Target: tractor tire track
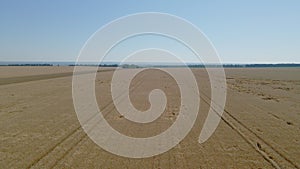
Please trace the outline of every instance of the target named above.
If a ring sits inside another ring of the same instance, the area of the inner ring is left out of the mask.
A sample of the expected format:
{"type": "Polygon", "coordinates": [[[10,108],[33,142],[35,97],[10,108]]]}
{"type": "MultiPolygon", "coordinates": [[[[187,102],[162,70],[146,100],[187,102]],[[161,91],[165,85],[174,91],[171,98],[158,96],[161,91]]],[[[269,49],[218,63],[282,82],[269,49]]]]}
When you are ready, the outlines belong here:
{"type": "MultiPolygon", "coordinates": [[[[47,166],[49,168],[53,168],[60,161],[86,137],[87,137],[87,135],[83,130],[81,125],[79,125],[63,138],[52,147],[49,149],[42,155],[31,163],[27,168],[39,168],[47,166]],[[76,140],[74,143],[74,139],[76,140]],[[56,159],[54,160],[51,159],[56,159]]],[[[107,113],[103,116],[106,117],[114,108],[114,101],[111,101],[111,102],[104,106],[102,113],[107,111],[107,113]],[[108,111],[106,110],[109,109],[108,111]]],[[[142,83],[143,77],[142,75],[141,80],[140,79],[137,83],[132,89],[131,91],[133,91],[142,83]]],[[[92,120],[97,114],[97,113],[87,120],[84,124],[86,124],[92,120]]],[[[118,99],[124,96],[126,94],[125,92],[116,98],[118,99]]],[[[92,126],[91,131],[93,128],[92,126]]]]}
{"type": "MultiPolygon", "coordinates": [[[[300,167],[288,158],[260,136],[244,124],[230,113],[228,110],[224,109],[224,113],[228,116],[220,116],[215,109],[215,108],[211,107],[217,115],[230,127],[238,133],[246,142],[260,154],[261,154],[264,159],[270,163],[273,167],[277,169],[284,168],[295,168],[299,169],[300,167]]],[[[209,105],[210,105],[210,101],[214,103],[214,105],[217,105],[214,100],[213,100],[202,91],[201,90],[200,98],[202,98],[205,103],[209,105]],[[203,96],[204,94],[205,98],[203,96]]]]}

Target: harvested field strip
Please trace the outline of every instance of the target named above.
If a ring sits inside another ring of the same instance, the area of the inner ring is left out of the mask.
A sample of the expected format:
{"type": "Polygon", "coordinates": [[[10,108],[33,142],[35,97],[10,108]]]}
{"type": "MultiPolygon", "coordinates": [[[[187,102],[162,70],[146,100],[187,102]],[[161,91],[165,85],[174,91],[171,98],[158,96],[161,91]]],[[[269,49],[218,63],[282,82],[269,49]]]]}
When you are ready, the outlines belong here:
{"type": "MultiPolygon", "coordinates": [[[[43,80],[57,78],[71,76],[73,76],[73,72],[66,72],[66,73],[48,74],[44,75],[40,75],[24,76],[20,77],[4,78],[0,78],[0,85],[5,85],[17,83],[29,82],[32,81],[43,80]]],[[[98,70],[98,72],[114,71],[114,69],[110,69],[108,70],[98,70]]],[[[92,73],[94,72],[82,72],[79,74],[83,74],[92,73]]]]}

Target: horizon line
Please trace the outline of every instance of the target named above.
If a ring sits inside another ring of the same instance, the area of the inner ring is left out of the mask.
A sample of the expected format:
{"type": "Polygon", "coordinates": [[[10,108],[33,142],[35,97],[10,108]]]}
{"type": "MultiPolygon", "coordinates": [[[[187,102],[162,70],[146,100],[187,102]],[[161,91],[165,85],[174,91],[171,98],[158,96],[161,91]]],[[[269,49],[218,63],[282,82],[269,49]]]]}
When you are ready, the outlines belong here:
{"type": "MultiPolygon", "coordinates": [[[[99,64],[99,62],[92,61],[80,62],[77,63],[76,61],[0,61],[0,65],[2,65],[4,63],[8,64],[8,63],[12,64],[23,63],[21,64],[27,63],[25,64],[48,63],[61,63],[86,64],[93,64],[98,65],[105,64],[120,64],[120,62],[116,61],[106,61],[102,62],[99,64]]],[[[286,64],[300,64],[300,62],[255,62],[239,63],[235,62],[215,63],[208,63],[190,62],[184,62],[183,64],[205,65],[251,65],[256,64],[260,65],[267,64],[271,65],[286,64]]],[[[124,62],[121,64],[164,64],[162,65],[169,64],[182,64],[182,62],[178,63],[178,62],[139,62],[124,62]]]]}

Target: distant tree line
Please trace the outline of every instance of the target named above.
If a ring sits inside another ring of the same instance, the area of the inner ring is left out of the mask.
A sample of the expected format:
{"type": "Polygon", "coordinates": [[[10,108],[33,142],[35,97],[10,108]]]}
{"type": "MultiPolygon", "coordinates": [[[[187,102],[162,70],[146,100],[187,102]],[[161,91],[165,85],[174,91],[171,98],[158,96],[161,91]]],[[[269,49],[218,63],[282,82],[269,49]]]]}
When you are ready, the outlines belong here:
{"type": "Polygon", "coordinates": [[[207,65],[188,65],[188,67],[195,68],[212,67],[216,67],[233,68],[257,68],[274,67],[300,67],[300,64],[227,64],[219,65],[209,64],[207,65]]]}
{"type": "Polygon", "coordinates": [[[98,65],[92,64],[70,64],[67,66],[91,66],[106,67],[115,67],[130,68],[138,68],[142,67],[134,64],[124,64],[120,65],[116,64],[102,64],[98,65]]]}
{"type": "Polygon", "coordinates": [[[117,67],[120,65],[116,64],[99,64],[101,65],[93,64],[70,64],[67,66],[91,66],[106,67],[117,67]]]}
{"type": "Polygon", "coordinates": [[[300,64],[246,64],[245,67],[300,67],[300,64]]]}
{"type": "MultiPolygon", "coordinates": [[[[233,68],[255,68],[274,67],[300,67],[300,64],[222,64],[224,65],[216,64],[206,64],[208,65],[200,64],[187,64],[188,67],[193,68],[198,68],[213,67],[218,68],[216,67],[233,68]]],[[[113,67],[132,68],[152,67],[186,67],[186,65],[145,65],[141,66],[134,64],[124,64],[120,65],[116,64],[102,64],[98,65],[96,64],[70,64],[67,66],[89,66],[108,67],[113,67]]],[[[48,63],[19,63],[17,64],[0,64],[0,66],[59,66],[59,64],[56,65],[48,63]]]]}
{"type": "Polygon", "coordinates": [[[0,65],[3,66],[53,66],[53,64],[8,64],[6,65],[0,65]]]}

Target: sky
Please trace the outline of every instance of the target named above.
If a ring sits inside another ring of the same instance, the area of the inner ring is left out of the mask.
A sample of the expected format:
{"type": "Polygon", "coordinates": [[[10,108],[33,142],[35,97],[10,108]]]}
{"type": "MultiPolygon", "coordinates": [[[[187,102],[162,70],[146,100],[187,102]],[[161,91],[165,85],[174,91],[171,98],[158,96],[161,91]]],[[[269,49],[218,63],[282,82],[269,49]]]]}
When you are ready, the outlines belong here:
{"type": "MultiPolygon", "coordinates": [[[[121,1],[111,0],[107,1],[51,0],[28,0],[24,1],[8,0],[0,0],[0,62],[13,61],[37,61],[41,62],[54,61],[62,62],[65,61],[75,61],[81,49],[90,36],[102,26],[120,17],[141,12],[160,12],[167,13],[178,16],[187,20],[197,26],[206,35],[216,48],[223,63],[300,63],[300,1],[296,0],[289,0],[285,1],[279,0],[225,1],[219,0],[201,1],[197,0],[193,1],[160,0],[142,1],[135,0],[121,1]]],[[[152,37],[152,40],[164,42],[163,38],[152,37]]],[[[115,55],[122,55],[122,50],[115,55]]],[[[127,45],[132,47],[136,42],[127,45]]],[[[130,50],[129,46],[126,50],[130,50]]]]}

